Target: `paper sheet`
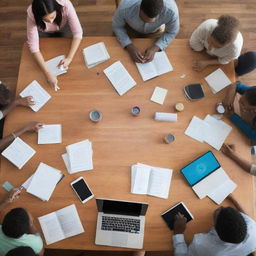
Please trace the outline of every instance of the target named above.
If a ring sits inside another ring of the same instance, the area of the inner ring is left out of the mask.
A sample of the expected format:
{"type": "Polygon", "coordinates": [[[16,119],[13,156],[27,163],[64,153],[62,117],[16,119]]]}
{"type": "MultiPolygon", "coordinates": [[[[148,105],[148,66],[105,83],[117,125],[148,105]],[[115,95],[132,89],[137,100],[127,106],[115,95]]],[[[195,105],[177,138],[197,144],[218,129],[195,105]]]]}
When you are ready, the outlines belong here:
{"type": "Polygon", "coordinates": [[[53,75],[58,76],[67,72],[67,68],[66,70],[63,66],[58,67],[59,64],[61,60],[65,59],[65,56],[63,55],[59,55],[61,56],[58,56],[47,61],[45,63],[48,69],[53,75]]]}
{"type": "Polygon", "coordinates": [[[154,102],[162,105],[164,102],[166,96],[168,92],[168,90],[163,88],[157,87],[156,86],[152,95],[151,100],[152,101],[154,102]]]}
{"type": "Polygon", "coordinates": [[[62,157],[67,170],[71,175],[72,173],[70,166],[69,157],[67,153],[63,153],[65,154],[62,154],[62,157]]]}
{"type": "Polygon", "coordinates": [[[151,170],[151,168],[152,167],[148,166],[137,164],[135,170],[133,174],[133,180],[134,180],[131,192],[137,194],[147,194],[149,178],[151,170]]]}
{"type": "Polygon", "coordinates": [[[27,144],[22,140],[18,137],[2,152],[2,155],[6,158],[17,167],[20,169],[29,161],[36,152],[36,151],[27,144]]]}
{"type": "Polygon", "coordinates": [[[20,94],[21,97],[23,98],[28,96],[32,96],[34,101],[35,101],[35,105],[30,106],[32,110],[36,112],[40,109],[48,102],[51,97],[40,85],[35,79],[34,81],[29,84],[20,94]]]}
{"type": "Polygon", "coordinates": [[[50,144],[61,143],[62,141],[62,131],[61,126],[60,124],[56,124],[54,125],[45,125],[40,129],[38,131],[38,144],[50,144]]]}

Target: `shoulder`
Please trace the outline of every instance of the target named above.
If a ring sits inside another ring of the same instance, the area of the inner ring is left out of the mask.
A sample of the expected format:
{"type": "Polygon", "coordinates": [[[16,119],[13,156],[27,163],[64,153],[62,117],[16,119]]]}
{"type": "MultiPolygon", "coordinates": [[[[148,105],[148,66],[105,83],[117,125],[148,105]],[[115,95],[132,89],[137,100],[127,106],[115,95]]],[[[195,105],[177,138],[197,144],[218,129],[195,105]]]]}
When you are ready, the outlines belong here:
{"type": "Polygon", "coordinates": [[[164,0],[164,8],[162,8],[166,11],[173,12],[178,12],[178,8],[175,1],[173,0],[164,0]]]}
{"type": "Polygon", "coordinates": [[[19,239],[22,240],[24,242],[26,242],[26,244],[30,244],[31,246],[36,245],[36,246],[38,245],[40,246],[43,242],[41,237],[39,233],[35,234],[25,234],[19,239]]]}
{"type": "Polygon", "coordinates": [[[56,0],[58,4],[62,5],[63,6],[68,6],[66,5],[70,4],[70,0],[56,0]]]}
{"type": "Polygon", "coordinates": [[[118,8],[120,10],[133,8],[139,6],[140,6],[141,2],[141,0],[122,0],[118,8]]]}
{"type": "Polygon", "coordinates": [[[211,29],[216,27],[218,23],[218,20],[216,19],[208,19],[206,20],[200,24],[200,26],[205,28],[206,29],[211,29]]]}
{"type": "Polygon", "coordinates": [[[32,9],[32,5],[29,5],[28,9],[27,7],[27,16],[32,19],[34,19],[34,17],[32,9]]]}

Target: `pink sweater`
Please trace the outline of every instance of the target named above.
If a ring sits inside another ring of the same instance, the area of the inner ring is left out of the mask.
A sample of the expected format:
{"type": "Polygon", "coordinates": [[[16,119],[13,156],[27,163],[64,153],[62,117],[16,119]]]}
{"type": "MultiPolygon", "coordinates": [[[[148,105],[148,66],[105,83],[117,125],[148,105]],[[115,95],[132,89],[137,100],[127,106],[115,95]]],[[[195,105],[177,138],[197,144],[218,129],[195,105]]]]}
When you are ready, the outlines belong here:
{"type": "MultiPolygon", "coordinates": [[[[54,23],[52,24],[45,22],[46,28],[43,32],[53,32],[58,31],[65,26],[66,23],[69,22],[69,25],[73,35],[73,38],[82,38],[83,32],[81,25],[78,18],[75,10],[70,0],[56,0],[59,4],[63,6],[62,11],[62,21],[60,27],[56,24],[54,23]]],[[[30,5],[27,10],[27,41],[29,48],[32,53],[38,52],[39,50],[39,37],[38,30],[42,31],[41,30],[41,29],[37,27],[32,10],[32,5],[30,5]]]]}

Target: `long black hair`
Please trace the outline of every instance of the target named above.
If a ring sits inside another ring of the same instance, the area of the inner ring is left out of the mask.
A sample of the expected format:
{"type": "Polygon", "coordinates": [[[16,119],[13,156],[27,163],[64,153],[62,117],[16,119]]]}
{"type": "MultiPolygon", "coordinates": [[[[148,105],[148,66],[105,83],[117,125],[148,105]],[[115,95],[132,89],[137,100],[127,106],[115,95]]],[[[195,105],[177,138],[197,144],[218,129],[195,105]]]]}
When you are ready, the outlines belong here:
{"type": "Polygon", "coordinates": [[[62,17],[62,6],[59,4],[58,4],[56,0],[33,0],[32,5],[32,11],[34,15],[35,21],[37,25],[37,26],[43,30],[45,30],[46,26],[43,20],[43,17],[55,11],[56,11],[56,17],[54,21],[54,23],[58,25],[59,26],[61,25],[62,17]]]}

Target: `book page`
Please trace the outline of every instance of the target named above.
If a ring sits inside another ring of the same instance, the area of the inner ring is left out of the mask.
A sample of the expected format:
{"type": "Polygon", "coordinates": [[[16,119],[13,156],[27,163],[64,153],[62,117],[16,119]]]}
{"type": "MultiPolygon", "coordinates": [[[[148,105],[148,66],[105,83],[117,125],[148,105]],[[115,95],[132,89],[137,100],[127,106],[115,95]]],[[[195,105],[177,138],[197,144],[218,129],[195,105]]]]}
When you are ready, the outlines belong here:
{"type": "Polygon", "coordinates": [[[134,176],[134,181],[133,185],[132,190],[131,192],[137,194],[147,194],[148,189],[148,185],[151,168],[150,166],[139,164],[138,165],[137,163],[136,168],[133,174],[134,176]]]}
{"type": "Polygon", "coordinates": [[[43,127],[42,128],[38,130],[38,144],[50,144],[61,143],[62,141],[62,137],[61,126],[60,124],[57,124],[53,125],[43,125],[43,127]]]}
{"type": "Polygon", "coordinates": [[[158,73],[156,69],[154,63],[153,65],[153,60],[152,62],[146,63],[137,63],[137,62],[135,63],[144,82],[145,81],[146,81],[159,75],[158,74],[158,73]]]}
{"type": "Polygon", "coordinates": [[[106,75],[120,96],[121,96],[127,92],[129,90],[137,84],[125,68],[120,61],[118,61],[116,62],[104,70],[105,75],[106,75]]]}
{"type": "Polygon", "coordinates": [[[62,154],[62,157],[67,170],[70,174],[72,174],[71,167],[70,169],[70,164],[69,157],[67,153],[63,153],[65,154],[62,154]]]}
{"type": "Polygon", "coordinates": [[[2,152],[2,155],[6,158],[17,167],[20,169],[29,161],[36,152],[36,151],[27,144],[22,140],[18,137],[2,152]]]}
{"type": "Polygon", "coordinates": [[[60,224],[65,237],[66,238],[80,234],[84,232],[84,229],[81,222],[76,208],[74,204],[71,205],[57,211],[56,212],[57,217],[60,224]]]}
{"type": "Polygon", "coordinates": [[[48,214],[38,218],[39,222],[43,232],[45,239],[47,245],[54,243],[61,240],[65,239],[61,226],[58,220],[57,216],[55,212],[48,214]]]}
{"type": "Polygon", "coordinates": [[[153,167],[152,166],[149,180],[148,193],[150,195],[155,196],[167,199],[169,195],[169,191],[172,175],[172,170],[170,169],[161,168],[157,167],[153,167]]]}
{"type": "Polygon", "coordinates": [[[156,69],[158,75],[161,75],[174,70],[165,52],[163,51],[156,53],[154,59],[153,58],[153,63],[156,69]]]}
{"type": "Polygon", "coordinates": [[[63,55],[59,55],[61,56],[58,56],[47,61],[45,63],[48,69],[53,75],[58,76],[67,72],[67,69],[62,66],[58,67],[59,64],[61,60],[65,59],[65,56],[63,55]]]}
{"type": "Polygon", "coordinates": [[[151,97],[151,101],[153,101],[154,102],[162,105],[164,102],[166,96],[168,92],[168,90],[163,88],[157,87],[155,87],[154,91],[151,97]]]}
{"type": "Polygon", "coordinates": [[[32,110],[36,112],[43,107],[46,103],[51,97],[40,85],[37,81],[34,80],[34,81],[27,86],[20,94],[21,97],[23,98],[28,96],[32,96],[34,101],[35,101],[35,105],[30,106],[32,110]]]}

